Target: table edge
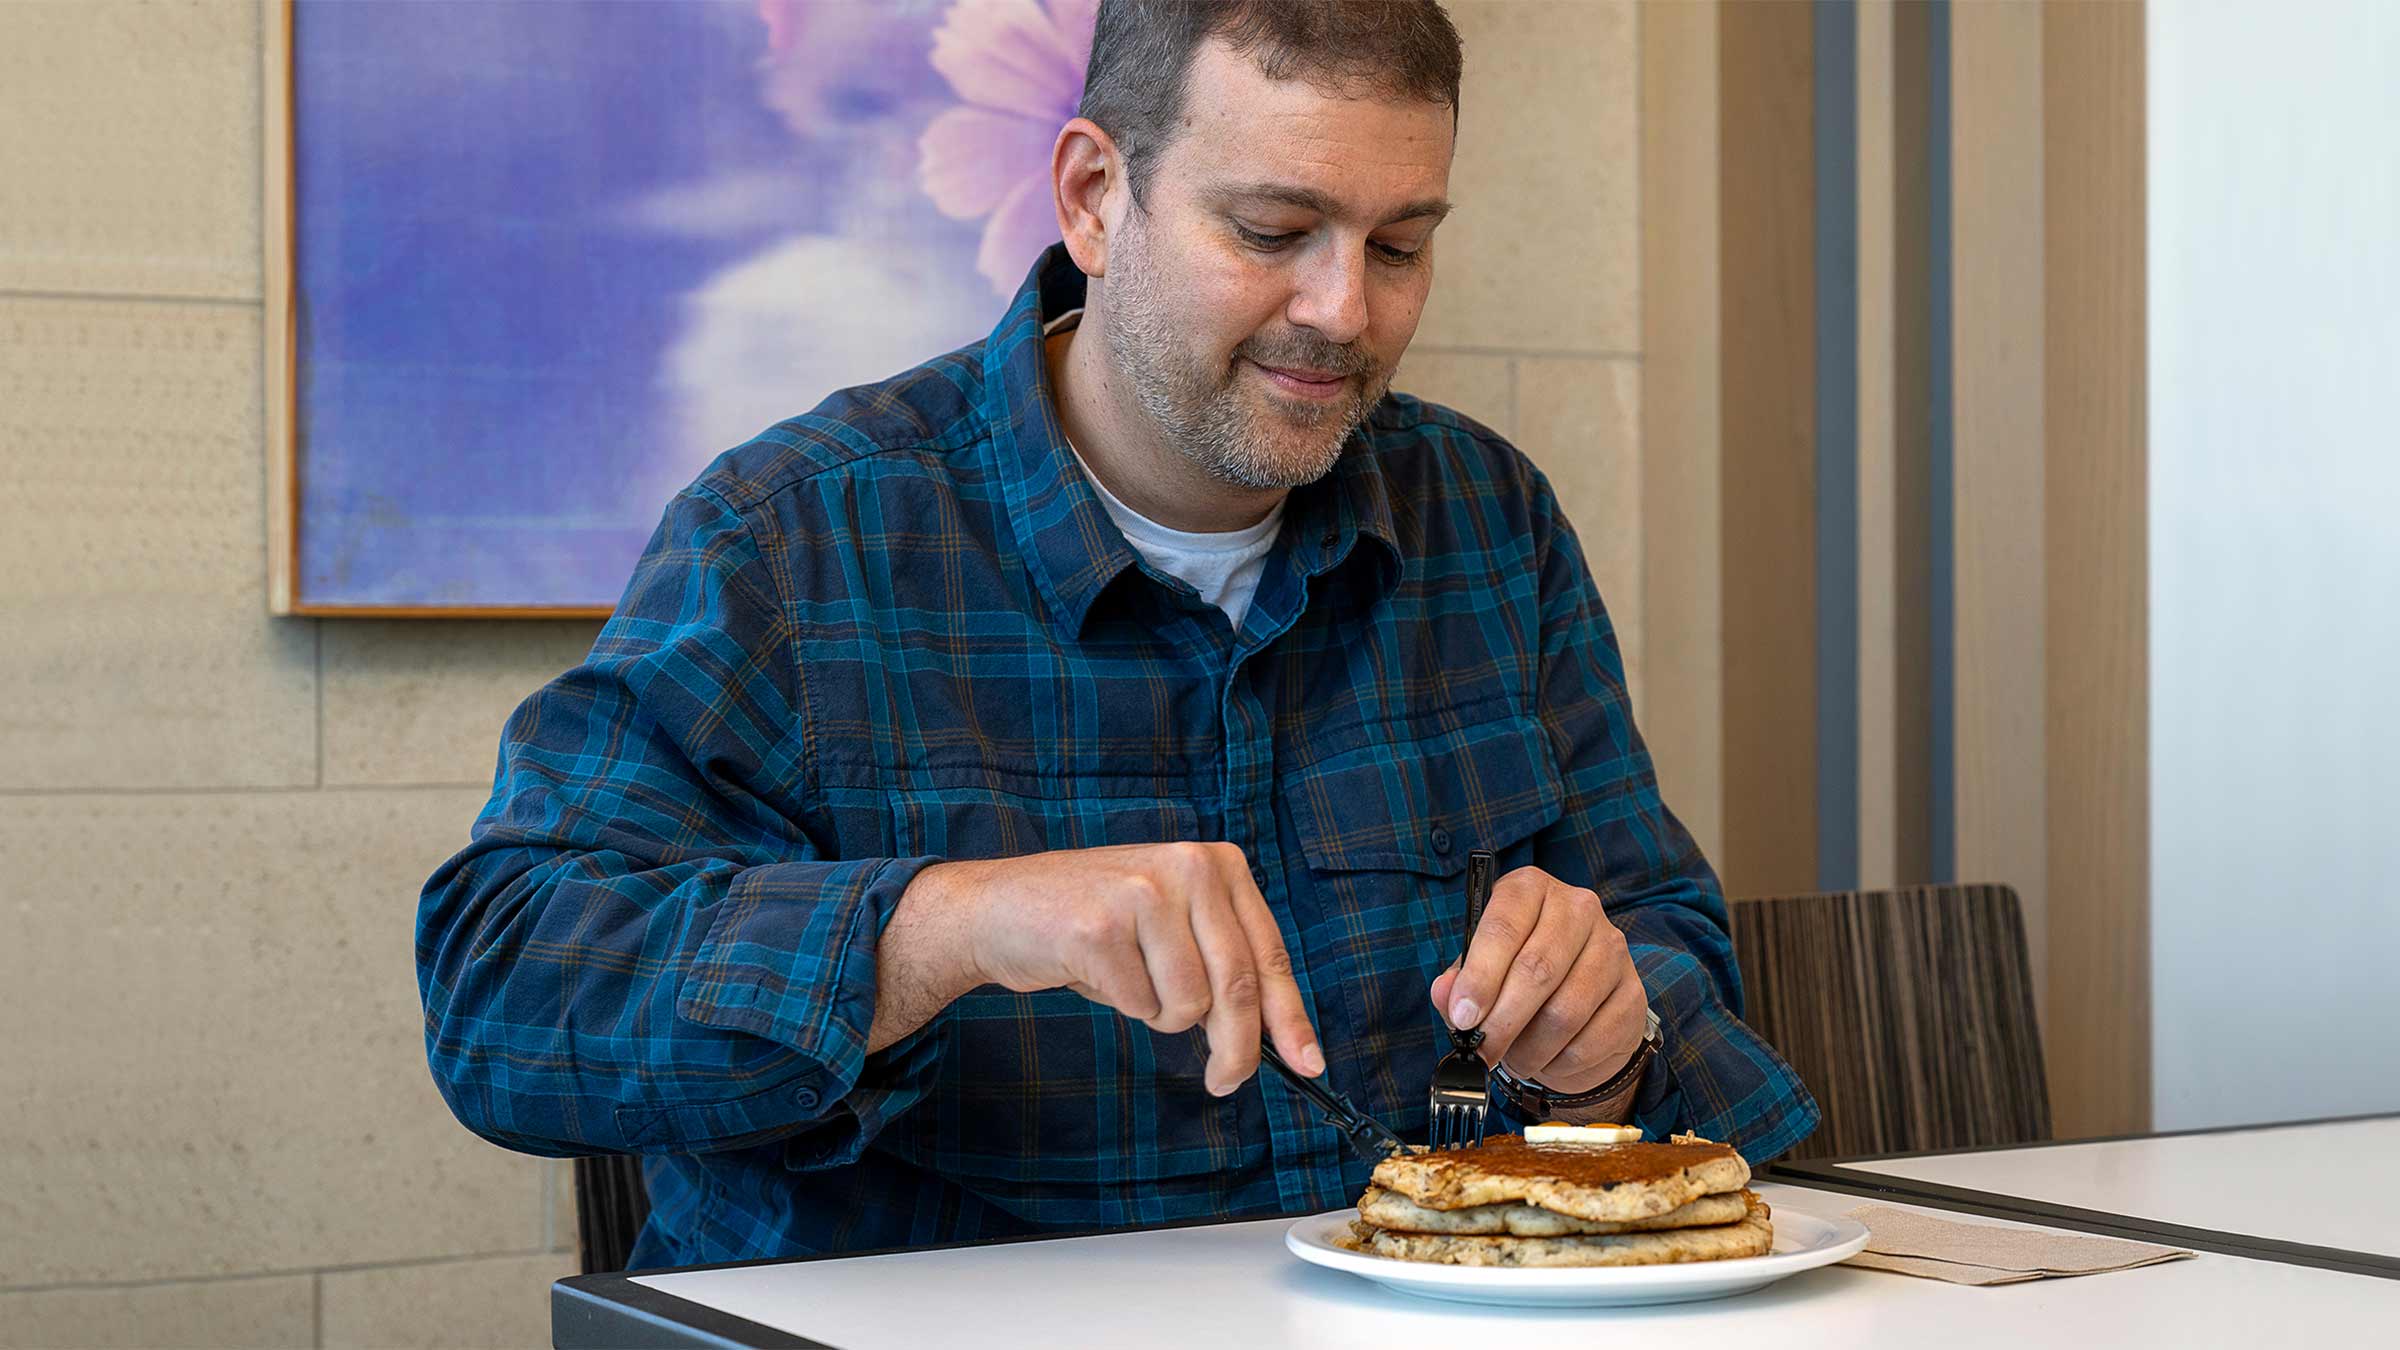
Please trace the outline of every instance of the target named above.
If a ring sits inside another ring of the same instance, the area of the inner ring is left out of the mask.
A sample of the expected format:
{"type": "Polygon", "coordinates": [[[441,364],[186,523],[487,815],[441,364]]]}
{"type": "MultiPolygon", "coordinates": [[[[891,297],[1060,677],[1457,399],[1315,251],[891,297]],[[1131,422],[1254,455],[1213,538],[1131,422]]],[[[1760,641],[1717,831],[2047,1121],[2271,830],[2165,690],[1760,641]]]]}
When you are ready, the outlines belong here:
{"type": "Polygon", "coordinates": [[[552,1337],[555,1350],[589,1350],[633,1346],[695,1347],[699,1350],[837,1350],[821,1342],[743,1319],[637,1282],[636,1277],[718,1271],[770,1265],[790,1265],[878,1256],[1013,1245],[1249,1223],[1290,1221],[1332,1211],[1310,1210],[1284,1213],[1220,1216],[1058,1233],[1041,1233],[866,1250],[809,1254],[570,1276],[552,1283],[552,1337]],[[626,1336],[628,1332],[666,1333],[666,1340],[626,1336]],[[591,1334],[567,1338],[560,1334],[567,1327],[591,1334]]]}
{"type": "Polygon", "coordinates": [[[551,1339],[554,1350],[623,1350],[628,1347],[671,1347],[675,1350],[836,1350],[821,1342],[735,1316],[715,1307],[682,1298],[636,1282],[628,1272],[616,1272],[567,1277],[551,1285],[551,1339]]]}
{"type": "Polygon", "coordinates": [[[2400,1118],[2400,1113],[2377,1113],[2328,1119],[1986,1147],[1772,1163],[1762,1170],[1761,1179],[1987,1217],[2026,1221],[2093,1234],[2169,1244],[2194,1250],[2400,1281],[2400,1257],[2170,1223],[2141,1216],[2078,1207],[1885,1173],[1855,1170],[1855,1164],[2000,1151],[2032,1150],[2071,1144],[2122,1142],[2400,1118]]]}
{"type": "Polygon", "coordinates": [[[2384,1121],[2400,1121],[2400,1111],[2374,1111],[2361,1113],[2283,1121],[2270,1121],[2202,1127],[2171,1131],[2152,1131],[2050,1139],[1873,1154],[1860,1154],[1790,1163],[1771,1163],[1770,1167],[1843,1166],[1867,1162],[1882,1162],[2099,1144],[2131,1142],[2384,1121]]]}

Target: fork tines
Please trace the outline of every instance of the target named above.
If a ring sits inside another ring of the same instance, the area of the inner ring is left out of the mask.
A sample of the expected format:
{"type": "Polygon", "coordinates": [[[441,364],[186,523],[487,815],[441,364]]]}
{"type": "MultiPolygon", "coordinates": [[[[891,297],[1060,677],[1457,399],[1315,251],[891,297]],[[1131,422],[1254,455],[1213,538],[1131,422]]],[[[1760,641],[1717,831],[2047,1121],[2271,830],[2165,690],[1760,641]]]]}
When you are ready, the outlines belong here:
{"type": "MultiPolygon", "coordinates": [[[[1449,1028],[1453,1049],[1436,1064],[1430,1091],[1428,1141],[1434,1149],[1480,1146],[1484,1141],[1489,1103],[1488,1068],[1477,1052],[1485,1037],[1480,1028],[1459,1029],[1449,1028]]],[[[1461,970],[1494,885],[1495,855],[1481,849],[1470,852],[1460,962],[1461,970]]]]}
{"type": "MultiPolygon", "coordinates": [[[[1439,1080],[1446,1075],[1437,1072],[1437,1082],[1432,1092],[1429,1114],[1429,1143],[1436,1150],[1478,1146],[1484,1142],[1488,1107],[1483,1068],[1479,1059],[1474,1061],[1475,1082],[1470,1090],[1446,1086],[1439,1080]]],[[[1451,1056],[1442,1061],[1447,1070],[1451,1056]]]]}

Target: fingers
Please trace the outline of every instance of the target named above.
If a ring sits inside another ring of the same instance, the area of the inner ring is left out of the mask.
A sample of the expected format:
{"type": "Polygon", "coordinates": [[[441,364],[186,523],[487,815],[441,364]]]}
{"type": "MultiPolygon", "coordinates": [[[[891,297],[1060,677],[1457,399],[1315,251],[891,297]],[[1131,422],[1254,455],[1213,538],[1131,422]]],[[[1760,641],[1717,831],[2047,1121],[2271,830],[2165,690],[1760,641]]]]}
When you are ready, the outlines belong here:
{"type": "Polygon", "coordinates": [[[1286,1062],[1307,1076],[1315,1077],[1324,1071],[1324,1058],[1292,970],[1291,963],[1273,914],[1244,867],[1237,865],[1233,876],[1233,908],[1246,933],[1252,957],[1260,977],[1261,1015],[1264,1027],[1286,1062]]]}
{"type": "Polygon", "coordinates": [[[1647,996],[1638,976],[1619,981],[1601,1007],[1563,1049],[1538,1066],[1511,1060],[1513,1070],[1568,1094],[1590,1090],[1621,1069],[1640,1043],[1646,1023],[1647,996]]]}
{"type": "Polygon", "coordinates": [[[1141,960],[1157,996],[1157,1011],[1148,1018],[1120,1008],[1158,1032],[1179,1033],[1199,1024],[1212,1003],[1212,989],[1207,963],[1196,938],[1191,917],[1186,907],[1162,888],[1151,887],[1141,903],[1137,925],[1141,960]]]}
{"type": "Polygon", "coordinates": [[[1154,1024],[1165,1018],[1161,995],[1147,958],[1148,952],[1141,931],[1145,922],[1139,903],[1085,907],[1062,927],[1067,978],[1065,986],[1130,1018],[1154,1024]]]}
{"type": "Polygon", "coordinates": [[[1257,1070],[1263,985],[1246,933],[1220,880],[1216,886],[1196,887],[1190,910],[1192,931],[1207,965],[1210,1000],[1203,1022],[1209,1048],[1205,1082],[1212,1095],[1229,1095],[1257,1070]]]}
{"type": "Polygon", "coordinates": [[[1124,850],[1138,856],[1074,911],[1063,932],[1054,929],[1052,941],[1068,953],[1066,986],[1162,1033],[1202,1026],[1209,1046],[1204,1082],[1213,1094],[1228,1095],[1257,1072],[1262,1030],[1289,1064],[1310,1076],[1323,1072],[1324,1061],[1274,915],[1251,877],[1246,856],[1234,845],[1193,843],[1124,850]]]}
{"type": "Polygon", "coordinates": [[[1454,963],[1437,976],[1430,987],[1431,1000],[1437,1010],[1447,1010],[1453,1002],[1453,992],[1459,971],[1458,963],[1454,963]]]}
{"type": "Polygon", "coordinates": [[[1566,987],[1567,978],[1578,964],[1600,921],[1600,905],[1591,892],[1544,879],[1539,912],[1533,929],[1507,969],[1495,1000],[1480,1025],[1485,1033],[1484,1054],[1489,1063],[1506,1059],[1517,1038],[1538,1015],[1548,1016],[1560,1044],[1573,1035],[1607,995],[1607,987],[1588,982],[1573,988],[1566,987]]]}
{"type": "Polygon", "coordinates": [[[1639,987],[1621,940],[1603,918],[1594,928],[1561,984],[1512,1038],[1503,1056],[1513,1071],[1549,1083],[1538,1071],[1552,1063],[1586,1028],[1628,980],[1639,987]]]}
{"type": "Polygon", "coordinates": [[[1506,978],[1519,953],[1537,927],[1549,878],[1538,869],[1527,867],[1511,872],[1497,882],[1480,922],[1469,943],[1464,966],[1453,987],[1450,1003],[1442,1011],[1453,1027],[1462,1029],[1480,1025],[1497,1000],[1506,978]]]}

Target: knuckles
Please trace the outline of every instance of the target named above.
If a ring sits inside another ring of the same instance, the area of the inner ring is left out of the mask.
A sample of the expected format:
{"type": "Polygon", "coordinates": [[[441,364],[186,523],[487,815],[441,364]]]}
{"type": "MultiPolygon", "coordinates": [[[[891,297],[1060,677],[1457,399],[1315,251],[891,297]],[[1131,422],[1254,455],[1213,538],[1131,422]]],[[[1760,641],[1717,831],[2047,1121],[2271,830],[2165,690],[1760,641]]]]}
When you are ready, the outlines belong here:
{"type": "Polygon", "coordinates": [[[1237,1013],[1254,1013],[1261,1004],[1261,980],[1255,969],[1245,968],[1233,972],[1226,977],[1217,999],[1224,1006],[1237,1013]]]}
{"type": "Polygon", "coordinates": [[[1520,953],[1515,963],[1516,973],[1539,988],[1548,989],[1556,986],[1560,974],[1559,963],[1550,953],[1530,949],[1520,953]]]}

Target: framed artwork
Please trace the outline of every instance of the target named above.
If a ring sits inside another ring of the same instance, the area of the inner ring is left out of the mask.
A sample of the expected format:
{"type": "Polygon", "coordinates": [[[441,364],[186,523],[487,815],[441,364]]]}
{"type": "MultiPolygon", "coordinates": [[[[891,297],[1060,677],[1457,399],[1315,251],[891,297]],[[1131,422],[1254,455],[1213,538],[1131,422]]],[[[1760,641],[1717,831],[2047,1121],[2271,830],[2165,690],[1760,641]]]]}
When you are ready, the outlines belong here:
{"type": "Polygon", "coordinates": [[[881,379],[983,335],[1056,227],[1046,180],[1051,140],[1079,99],[1096,0],[286,0],[271,14],[267,47],[267,333],[271,602],[276,613],[329,616],[606,615],[669,500],[717,454],[842,387],[881,379]]]}

